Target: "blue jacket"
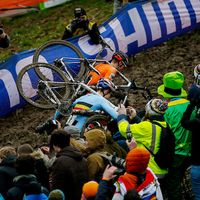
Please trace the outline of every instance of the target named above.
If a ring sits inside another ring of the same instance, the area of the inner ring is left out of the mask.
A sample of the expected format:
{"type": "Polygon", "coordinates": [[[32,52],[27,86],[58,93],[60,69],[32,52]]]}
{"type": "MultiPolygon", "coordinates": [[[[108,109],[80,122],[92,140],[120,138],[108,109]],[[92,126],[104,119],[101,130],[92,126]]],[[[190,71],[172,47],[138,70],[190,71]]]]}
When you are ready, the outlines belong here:
{"type": "Polygon", "coordinates": [[[190,102],[192,98],[198,93],[200,93],[200,88],[196,86],[198,85],[194,84],[190,87],[187,98],[190,102]]]}
{"type": "Polygon", "coordinates": [[[25,198],[25,200],[48,200],[48,197],[43,193],[39,194],[37,194],[27,195],[25,198]]]}
{"type": "Polygon", "coordinates": [[[122,147],[128,154],[129,150],[129,149],[126,143],[126,138],[122,136],[120,132],[119,131],[113,135],[113,137],[114,141],[118,143],[118,145],[122,147]]]}
{"type": "MultiPolygon", "coordinates": [[[[76,110],[103,110],[107,113],[113,118],[116,119],[118,115],[117,111],[111,106],[108,100],[107,100],[103,97],[98,95],[92,94],[87,94],[77,99],[73,104],[73,109],[76,110]]],[[[72,125],[75,125],[81,131],[83,126],[85,122],[88,118],[87,116],[78,115],[75,120],[76,123],[72,125]]]]}
{"type": "Polygon", "coordinates": [[[107,195],[109,187],[109,181],[103,180],[102,179],[99,183],[98,190],[96,195],[95,200],[107,200],[107,195]]]}
{"type": "Polygon", "coordinates": [[[4,200],[3,196],[0,194],[0,200],[4,200]]]}

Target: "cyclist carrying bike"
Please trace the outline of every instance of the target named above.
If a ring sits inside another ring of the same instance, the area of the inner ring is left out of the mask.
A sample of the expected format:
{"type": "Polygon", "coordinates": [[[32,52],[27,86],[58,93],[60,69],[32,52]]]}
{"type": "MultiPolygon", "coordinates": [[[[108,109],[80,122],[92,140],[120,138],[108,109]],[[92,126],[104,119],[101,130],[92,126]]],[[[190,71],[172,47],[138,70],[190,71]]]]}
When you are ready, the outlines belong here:
{"type": "Polygon", "coordinates": [[[95,72],[90,72],[88,76],[88,77],[92,76],[91,80],[89,81],[88,85],[96,85],[100,78],[105,78],[110,80],[113,81],[113,79],[115,76],[117,72],[117,70],[121,72],[125,69],[124,68],[128,66],[129,64],[129,60],[127,55],[121,51],[117,51],[113,54],[111,64],[112,65],[108,64],[99,64],[94,68],[100,72],[100,75],[99,75],[95,72]]]}
{"type": "MultiPolygon", "coordinates": [[[[102,110],[109,114],[112,118],[116,119],[118,114],[116,110],[111,106],[108,100],[115,91],[115,86],[110,80],[103,78],[101,78],[98,82],[96,88],[97,86],[97,92],[99,95],[94,94],[90,93],[83,96],[77,99],[72,105],[74,110],[102,110]]],[[[78,115],[71,115],[67,121],[66,123],[66,127],[68,125],[72,125],[76,126],[81,132],[83,126],[85,122],[88,118],[88,116],[78,115]]],[[[56,111],[54,119],[56,119],[59,114],[59,113],[60,112],[56,111]]]]}

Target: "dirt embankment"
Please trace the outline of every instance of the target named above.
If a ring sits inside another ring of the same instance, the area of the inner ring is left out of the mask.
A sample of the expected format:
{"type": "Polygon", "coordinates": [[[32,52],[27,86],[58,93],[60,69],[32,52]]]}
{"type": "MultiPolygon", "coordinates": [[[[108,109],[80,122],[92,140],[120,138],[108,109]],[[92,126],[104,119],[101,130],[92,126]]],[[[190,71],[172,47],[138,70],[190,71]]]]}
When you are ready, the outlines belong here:
{"type": "MultiPolygon", "coordinates": [[[[157,95],[157,87],[162,84],[164,74],[173,71],[179,71],[183,74],[185,79],[184,88],[187,92],[194,80],[193,74],[193,70],[196,65],[200,63],[200,38],[194,39],[191,31],[189,39],[180,41],[176,44],[170,47],[166,44],[163,44],[140,53],[136,54],[131,60],[131,66],[123,72],[130,81],[133,77],[139,86],[146,86],[151,92],[155,98],[163,98],[157,95]]],[[[48,145],[49,141],[49,137],[45,135],[40,135],[35,132],[35,128],[39,125],[43,124],[48,118],[53,117],[55,110],[41,110],[37,108],[32,107],[31,105],[28,105],[0,119],[0,147],[8,145],[12,145],[16,147],[21,144],[27,143],[31,144],[34,149],[42,145],[48,145]]],[[[148,100],[144,99],[139,91],[138,94],[130,95],[129,99],[129,103],[138,110],[143,109],[148,100]]],[[[121,83],[120,79],[116,77],[115,83],[121,83]]],[[[64,123],[64,120],[61,121],[64,123]]]]}

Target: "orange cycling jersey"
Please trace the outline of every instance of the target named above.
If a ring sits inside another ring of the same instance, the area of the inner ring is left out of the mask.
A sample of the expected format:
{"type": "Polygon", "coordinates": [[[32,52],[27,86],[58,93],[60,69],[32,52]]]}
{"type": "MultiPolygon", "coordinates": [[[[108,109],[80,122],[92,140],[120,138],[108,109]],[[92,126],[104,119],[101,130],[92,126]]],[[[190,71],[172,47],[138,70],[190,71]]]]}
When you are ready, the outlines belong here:
{"type": "Polygon", "coordinates": [[[115,76],[117,72],[116,68],[115,68],[112,66],[108,64],[100,64],[98,65],[94,68],[100,72],[100,75],[98,75],[98,74],[94,72],[90,72],[88,76],[92,75],[92,78],[88,85],[96,85],[97,83],[100,79],[100,78],[104,78],[108,79],[112,81],[115,76]]]}

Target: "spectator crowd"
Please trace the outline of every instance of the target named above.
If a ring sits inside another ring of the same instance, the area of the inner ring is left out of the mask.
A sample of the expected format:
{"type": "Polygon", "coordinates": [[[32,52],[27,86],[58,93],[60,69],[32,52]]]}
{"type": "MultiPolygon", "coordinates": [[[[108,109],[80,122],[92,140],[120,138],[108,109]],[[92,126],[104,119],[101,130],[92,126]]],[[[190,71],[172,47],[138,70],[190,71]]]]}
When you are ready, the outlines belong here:
{"type": "MultiPolygon", "coordinates": [[[[199,139],[198,130],[200,116],[199,75],[200,68],[199,64],[194,70],[195,80],[189,92],[190,100],[186,99],[187,95],[186,91],[183,89],[184,79],[183,75],[178,71],[166,73],[163,78],[163,85],[158,87],[158,93],[166,99],[151,99],[142,111],[138,111],[135,107],[128,106],[131,113],[127,114],[125,105],[119,104],[117,116],[106,124],[102,124],[97,121],[93,121],[87,124],[83,134],[81,136],[80,127],[72,124],[66,124],[62,130],[59,125],[51,134],[49,147],[43,147],[35,150],[28,144],[22,144],[16,149],[10,146],[6,146],[0,149],[0,189],[1,199],[9,200],[36,199],[69,199],[73,200],[88,199],[145,199],[163,199],[163,194],[167,195],[168,199],[183,199],[181,184],[184,173],[189,166],[192,166],[191,175],[191,181],[194,194],[196,199],[200,197],[199,186],[199,173],[198,150],[197,148],[199,139]],[[174,135],[175,139],[171,145],[175,145],[173,161],[168,167],[164,169],[159,165],[155,159],[155,154],[160,150],[162,127],[167,127],[168,124],[174,135]]],[[[102,98],[115,91],[103,88],[102,93],[102,98]]],[[[105,82],[109,84],[114,88],[114,84],[109,81],[105,82]]]]}

